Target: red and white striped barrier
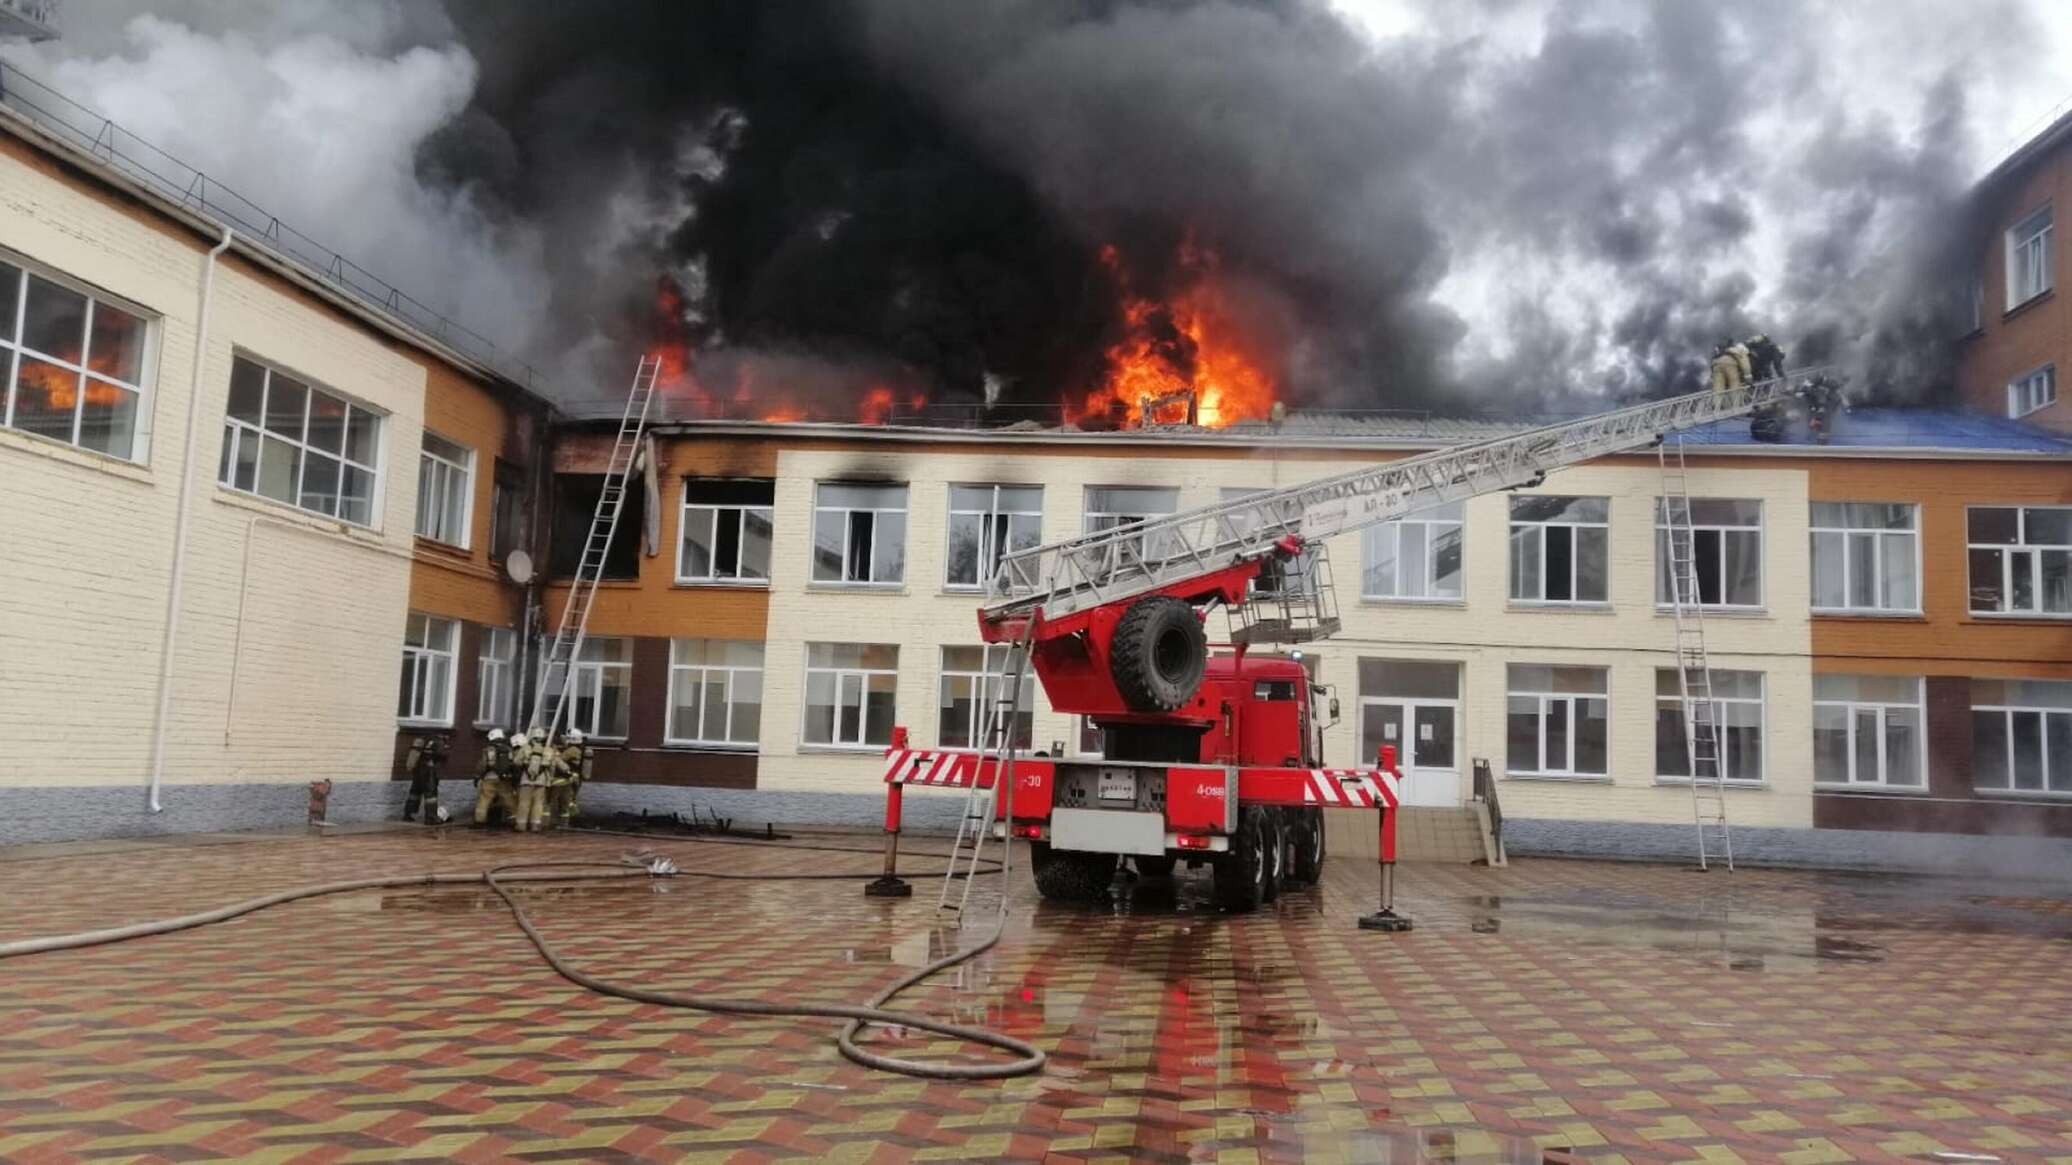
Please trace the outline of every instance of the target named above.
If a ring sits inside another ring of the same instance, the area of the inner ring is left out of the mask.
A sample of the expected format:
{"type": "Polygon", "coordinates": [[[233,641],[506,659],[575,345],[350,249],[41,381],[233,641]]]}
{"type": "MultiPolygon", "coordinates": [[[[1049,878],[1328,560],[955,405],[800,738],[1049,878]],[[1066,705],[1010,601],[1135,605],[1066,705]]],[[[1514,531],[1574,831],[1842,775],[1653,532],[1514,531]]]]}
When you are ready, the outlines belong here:
{"type": "Polygon", "coordinates": [[[1396,776],[1385,770],[1311,769],[1306,772],[1307,779],[1304,794],[1304,803],[1332,807],[1374,808],[1380,807],[1397,808],[1400,804],[1400,793],[1396,776]]]}

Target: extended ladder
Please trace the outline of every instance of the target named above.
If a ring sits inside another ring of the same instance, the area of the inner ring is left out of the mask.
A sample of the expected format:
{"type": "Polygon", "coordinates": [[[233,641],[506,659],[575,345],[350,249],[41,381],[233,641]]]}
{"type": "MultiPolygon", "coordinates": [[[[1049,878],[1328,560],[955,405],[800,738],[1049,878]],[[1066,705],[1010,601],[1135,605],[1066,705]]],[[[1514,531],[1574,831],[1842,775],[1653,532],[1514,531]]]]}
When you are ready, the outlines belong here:
{"type": "Polygon", "coordinates": [[[608,461],[591,522],[558,625],[542,663],[541,680],[527,726],[532,729],[558,732],[568,710],[573,666],[584,644],[588,621],[639,453],[660,369],[660,357],[644,355],[637,368],[608,461]]]}
{"type": "Polygon", "coordinates": [[[1675,660],[1686,731],[1686,749],[1697,837],[1698,869],[1708,870],[1715,851],[1729,872],[1734,868],[1724,789],[1724,751],[1721,738],[1720,706],[1715,698],[1704,630],[1703,601],[1695,560],[1695,540],[1683,443],[1664,442],[1658,449],[1663,484],[1661,501],[1669,584],[1669,603],[1675,622],[1675,660]]]}
{"type": "MultiPolygon", "coordinates": [[[[986,838],[992,831],[1001,797],[1012,798],[1013,763],[1018,746],[1016,728],[1023,702],[1029,647],[1036,621],[1029,620],[1015,641],[1005,644],[1005,659],[998,673],[982,670],[988,690],[980,693],[989,709],[979,776],[984,777],[983,757],[994,759],[993,781],[974,780],[968,788],[938,904],[938,911],[949,911],[961,920],[968,901],[986,838]],[[952,902],[952,888],[961,876],[964,886],[952,902]]],[[[1012,846],[1011,839],[1003,845],[1003,875],[1012,846]]],[[[1000,909],[1006,910],[1006,897],[1003,891],[1000,909]]]]}

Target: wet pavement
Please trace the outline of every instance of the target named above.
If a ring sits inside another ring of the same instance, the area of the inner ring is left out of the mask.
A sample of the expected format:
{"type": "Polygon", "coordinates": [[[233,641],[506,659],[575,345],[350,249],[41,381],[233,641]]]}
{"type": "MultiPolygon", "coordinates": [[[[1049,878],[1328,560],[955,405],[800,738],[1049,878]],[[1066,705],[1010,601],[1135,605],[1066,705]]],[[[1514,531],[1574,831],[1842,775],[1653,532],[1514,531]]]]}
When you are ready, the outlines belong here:
{"type": "MultiPolygon", "coordinates": [[[[1215,914],[1200,878],[1128,886],[1108,906],[1072,910],[1038,902],[1021,870],[1005,883],[1014,913],[1000,948],[899,999],[896,1007],[1008,1031],[1052,1054],[1040,1078],[936,1083],[872,1073],[839,1058],[828,1021],[744,1019],[669,1010],[586,994],[550,973],[486,888],[379,890],[292,904],[200,931],[0,963],[0,1160],[991,1160],[1496,1162],[2072,1160],[2072,889],[2022,884],[1744,870],[1731,875],[1612,863],[1519,861],[1507,869],[1406,865],[1398,905],[1418,926],[1407,936],[1359,932],[1353,920],[1373,907],[1373,864],[1334,858],[1322,886],[1290,894],[1254,917],[1215,914]]],[[[918,879],[911,900],[865,899],[857,882],[678,879],[518,890],[539,927],[587,971],[663,989],[775,1000],[852,1003],[961,941],[933,924],[936,884],[918,879]]],[[[0,941],[177,914],[309,881],[479,868],[522,859],[612,858],[638,842],[563,835],[526,839],[459,830],[27,853],[0,864],[0,941]]],[[[743,875],[876,871],[873,854],[670,840],[650,843],[686,866],[743,875]]],[[[899,1055],[954,1059],[970,1050],[911,1030],[878,1031],[869,1045],[899,1055]]],[[[987,916],[1002,881],[981,880],[972,911],[987,916]]],[[[873,852],[868,837],[823,841],[873,852]]]]}

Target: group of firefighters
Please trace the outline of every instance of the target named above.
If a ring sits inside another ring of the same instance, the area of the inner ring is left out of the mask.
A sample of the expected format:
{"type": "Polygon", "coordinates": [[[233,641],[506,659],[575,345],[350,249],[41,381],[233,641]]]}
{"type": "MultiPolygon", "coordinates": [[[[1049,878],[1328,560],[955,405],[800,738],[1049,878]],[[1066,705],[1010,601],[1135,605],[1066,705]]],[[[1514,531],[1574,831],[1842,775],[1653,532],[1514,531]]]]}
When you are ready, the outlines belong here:
{"type": "MultiPolygon", "coordinates": [[[[569,825],[576,815],[578,792],[591,773],[591,751],[581,730],[572,728],[557,742],[544,729],[521,730],[509,737],[502,728],[491,729],[476,769],[477,795],[473,821],[484,826],[500,820],[523,832],[569,825]]],[[[437,736],[413,739],[405,767],[414,780],[404,808],[404,819],[436,824],[448,819],[438,804],[438,772],[446,753],[445,741],[437,736]]]]}
{"type": "Polygon", "coordinates": [[[1758,334],[1745,341],[1725,340],[1715,346],[1709,363],[1712,391],[1719,393],[1783,376],[1785,369],[1785,354],[1783,349],[1765,334],[1758,334]]]}

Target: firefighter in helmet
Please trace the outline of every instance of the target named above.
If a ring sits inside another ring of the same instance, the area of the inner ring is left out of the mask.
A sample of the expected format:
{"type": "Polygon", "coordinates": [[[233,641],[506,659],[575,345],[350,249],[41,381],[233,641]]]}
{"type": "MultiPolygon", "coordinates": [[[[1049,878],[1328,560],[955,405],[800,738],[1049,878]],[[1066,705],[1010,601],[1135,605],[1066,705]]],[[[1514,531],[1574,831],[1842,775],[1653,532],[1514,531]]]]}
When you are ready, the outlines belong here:
{"type": "Polygon", "coordinates": [[[516,817],[516,793],[512,748],[502,728],[492,728],[478,763],[476,778],[478,790],[474,819],[479,826],[488,824],[493,813],[500,812],[506,821],[516,817]]]}
{"type": "Polygon", "coordinates": [[[1715,347],[1710,363],[1712,392],[1719,393],[1735,390],[1752,380],[1751,356],[1747,346],[1728,338],[1715,347]]]}
{"type": "Polygon", "coordinates": [[[591,751],[582,730],[572,728],[565,734],[559,754],[560,763],[556,771],[551,803],[550,816],[554,824],[564,827],[568,826],[576,815],[578,795],[582,785],[590,775],[591,751]]]}
{"type": "Polygon", "coordinates": [[[535,729],[525,736],[525,746],[519,766],[519,781],[516,828],[522,831],[536,831],[541,829],[547,812],[547,800],[556,758],[547,744],[545,730],[535,729]]]}
{"type": "Polygon", "coordinates": [[[1775,379],[1784,376],[1786,355],[1783,349],[1766,334],[1758,333],[1744,343],[1750,358],[1750,373],[1753,381],[1758,382],[1775,379]]]}
{"type": "Polygon", "coordinates": [[[437,736],[413,737],[405,761],[405,769],[411,780],[403,812],[404,820],[418,820],[421,812],[423,823],[429,825],[442,823],[447,817],[439,802],[439,770],[448,750],[445,738],[437,736]]]}

